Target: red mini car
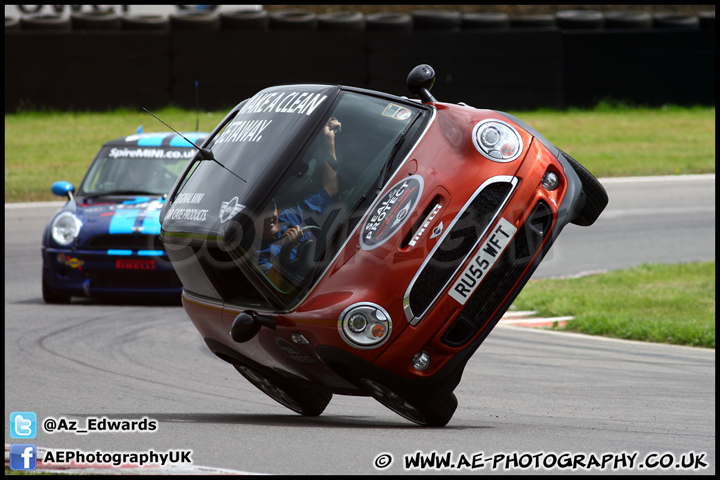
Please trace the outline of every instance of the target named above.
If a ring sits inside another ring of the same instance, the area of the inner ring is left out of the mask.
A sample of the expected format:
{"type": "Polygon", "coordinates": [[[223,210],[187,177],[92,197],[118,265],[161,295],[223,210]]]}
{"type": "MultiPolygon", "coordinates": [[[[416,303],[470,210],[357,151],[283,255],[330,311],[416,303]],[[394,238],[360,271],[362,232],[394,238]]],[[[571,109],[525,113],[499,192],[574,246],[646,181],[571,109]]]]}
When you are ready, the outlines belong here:
{"type": "Polygon", "coordinates": [[[435,78],[433,68],[421,64],[408,75],[408,88],[420,101],[368,90],[336,85],[305,84],[270,87],[237,105],[214,130],[171,191],[161,213],[161,240],[184,286],[183,306],[212,352],[235,367],[249,381],[282,405],[308,417],[320,415],[334,394],[371,396],[406,419],[421,425],[444,426],[458,407],[454,393],[465,365],[519,293],[566,224],[591,225],[607,205],[607,195],[598,181],[582,166],[521,120],[502,112],[439,102],[429,93],[435,78]]]}

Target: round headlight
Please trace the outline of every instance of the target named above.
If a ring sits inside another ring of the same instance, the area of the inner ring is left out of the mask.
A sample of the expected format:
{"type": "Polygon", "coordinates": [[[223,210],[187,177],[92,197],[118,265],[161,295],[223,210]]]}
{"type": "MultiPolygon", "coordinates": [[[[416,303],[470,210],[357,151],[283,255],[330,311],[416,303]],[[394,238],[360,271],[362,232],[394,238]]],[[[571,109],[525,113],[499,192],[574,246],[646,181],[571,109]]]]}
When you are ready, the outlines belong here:
{"type": "Polygon", "coordinates": [[[355,312],[350,317],[347,322],[348,328],[352,333],[359,334],[364,331],[368,324],[368,320],[364,312],[355,312]]]}
{"type": "Polygon", "coordinates": [[[482,121],[476,125],[473,131],[473,142],[478,151],[484,156],[489,159],[498,162],[508,162],[514,160],[519,157],[523,149],[523,142],[517,130],[508,124],[499,120],[492,119],[482,121]]]}
{"type": "Polygon", "coordinates": [[[383,308],[375,304],[367,302],[364,302],[355,304],[343,311],[338,321],[338,329],[342,338],[349,344],[354,347],[362,349],[376,348],[386,342],[390,335],[392,328],[392,323],[389,315],[383,308]]]}
{"type": "Polygon", "coordinates": [[[69,212],[64,212],[56,217],[52,224],[51,231],[52,238],[59,244],[63,246],[70,245],[77,236],[82,226],[82,222],[73,214],[69,212]]]}

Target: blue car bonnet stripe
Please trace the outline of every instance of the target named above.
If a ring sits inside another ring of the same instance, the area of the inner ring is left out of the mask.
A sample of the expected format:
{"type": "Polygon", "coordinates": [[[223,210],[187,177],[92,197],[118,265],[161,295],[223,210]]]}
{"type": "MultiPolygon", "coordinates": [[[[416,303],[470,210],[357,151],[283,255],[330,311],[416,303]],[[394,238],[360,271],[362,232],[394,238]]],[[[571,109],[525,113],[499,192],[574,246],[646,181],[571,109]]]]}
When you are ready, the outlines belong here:
{"type": "Polygon", "coordinates": [[[138,139],[137,146],[161,146],[167,134],[163,133],[157,134],[145,134],[138,139]]]}
{"type": "Polygon", "coordinates": [[[145,234],[160,234],[161,226],[159,220],[160,210],[152,210],[148,211],[145,217],[142,222],[142,232],[145,234]]]}
{"type": "Polygon", "coordinates": [[[123,204],[130,205],[135,204],[146,203],[150,201],[150,197],[138,197],[133,200],[129,200],[123,201],[123,204]]]}
{"type": "Polygon", "coordinates": [[[124,209],[116,211],[111,220],[108,230],[110,234],[120,234],[133,233],[136,219],[140,211],[139,209],[124,209]]]}
{"type": "Polygon", "coordinates": [[[169,145],[175,147],[193,147],[187,140],[194,143],[197,144],[199,138],[206,136],[206,134],[193,133],[183,134],[188,139],[186,140],[180,136],[176,136],[171,139],[169,145]]]}

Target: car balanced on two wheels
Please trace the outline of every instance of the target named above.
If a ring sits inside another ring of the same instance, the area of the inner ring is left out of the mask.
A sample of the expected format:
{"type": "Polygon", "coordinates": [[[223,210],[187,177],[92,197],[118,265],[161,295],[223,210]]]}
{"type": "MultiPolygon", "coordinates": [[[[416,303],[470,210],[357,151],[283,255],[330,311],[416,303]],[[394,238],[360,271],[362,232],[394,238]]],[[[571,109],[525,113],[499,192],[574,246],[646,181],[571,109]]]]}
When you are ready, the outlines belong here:
{"type": "Polygon", "coordinates": [[[591,226],[608,203],[606,191],[589,171],[527,124],[508,113],[437,101],[430,92],[436,75],[429,65],[419,65],[407,76],[408,89],[418,100],[343,85],[301,84],[270,87],[239,103],[215,128],[173,188],[161,212],[161,240],[184,287],[182,305],[211,351],[275,401],[304,416],[319,416],[335,394],[372,397],[401,416],[422,426],[443,426],[449,422],[459,404],[453,392],[461,380],[465,365],[513,302],[567,223],[591,226]]]}

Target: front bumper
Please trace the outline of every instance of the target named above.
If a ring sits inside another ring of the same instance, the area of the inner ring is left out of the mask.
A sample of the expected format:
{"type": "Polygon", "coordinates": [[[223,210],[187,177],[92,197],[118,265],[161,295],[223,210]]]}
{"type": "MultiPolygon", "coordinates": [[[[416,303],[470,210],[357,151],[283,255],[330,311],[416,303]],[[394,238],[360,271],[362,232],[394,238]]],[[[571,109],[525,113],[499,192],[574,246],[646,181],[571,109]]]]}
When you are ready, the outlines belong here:
{"type": "Polygon", "coordinates": [[[86,297],[98,297],[122,295],[153,296],[172,296],[179,297],[184,288],[167,257],[152,255],[115,255],[90,251],[62,249],[42,247],[43,267],[49,287],[57,293],[73,296],[86,297]]]}

